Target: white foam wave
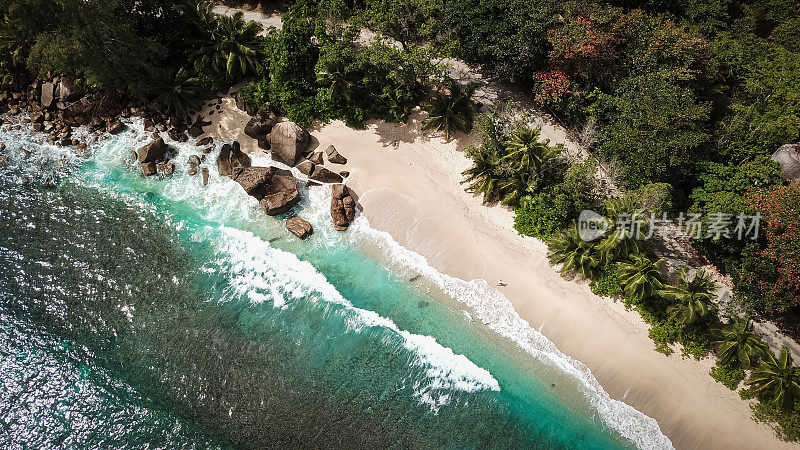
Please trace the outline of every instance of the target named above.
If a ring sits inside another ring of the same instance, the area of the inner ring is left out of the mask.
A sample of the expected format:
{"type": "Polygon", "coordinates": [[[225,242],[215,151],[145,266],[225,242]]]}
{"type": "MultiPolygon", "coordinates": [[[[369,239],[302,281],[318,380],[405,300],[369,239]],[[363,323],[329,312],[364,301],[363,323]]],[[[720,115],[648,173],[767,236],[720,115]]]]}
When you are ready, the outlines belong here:
{"type": "MultiPolygon", "coordinates": [[[[358,332],[369,327],[380,327],[390,330],[402,339],[403,346],[415,355],[413,364],[422,369],[427,378],[413,381],[414,396],[422,404],[426,404],[435,412],[449,403],[453,390],[471,393],[486,390],[500,391],[499,382],[485,369],[480,367],[465,357],[438,343],[433,337],[414,334],[400,328],[391,320],[371,311],[355,307],[319,272],[310,263],[300,260],[295,254],[272,247],[269,242],[248,231],[226,226],[196,232],[194,239],[212,242],[220,256],[214,263],[215,267],[205,267],[205,271],[225,273],[231,289],[221,301],[229,300],[234,296],[247,299],[254,304],[271,303],[277,308],[286,308],[291,301],[299,300],[322,301],[342,306],[345,311],[349,331],[358,332]]],[[[215,163],[221,143],[216,143],[216,149],[206,156],[203,166],[210,170],[209,186],[202,186],[202,176],[191,176],[187,174],[189,155],[204,155],[191,139],[185,143],[178,143],[163,136],[172,147],[178,150],[178,156],[172,160],[176,164],[175,172],[171,177],[142,179],[137,182],[158,190],[160,194],[171,200],[188,203],[205,219],[218,224],[240,223],[263,224],[267,221],[256,200],[246,194],[238,184],[225,177],[219,177],[215,163]]],[[[105,141],[93,149],[93,158],[99,166],[116,169],[125,164],[131,150],[149,141],[151,134],[143,131],[140,118],[127,122],[132,130],[105,141]]],[[[268,157],[254,156],[253,165],[266,165],[270,163],[268,157]]],[[[181,223],[171,223],[180,230],[181,223]]]]}
{"type": "Polygon", "coordinates": [[[417,355],[415,364],[424,369],[427,379],[414,381],[414,395],[420,402],[429,405],[435,412],[440,407],[449,403],[450,392],[456,390],[470,393],[485,390],[500,391],[499,383],[487,370],[478,366],[463,355],[456,354],[449,348],[442,346],[433,337],[414,334],[400,328],[391,320],[372,311],[356,307],[343,297],[327,279],[308,262],[299,260],[294,254],[271,247],[268,242],[249,232],[229,227],[222,227],[217,230],[206,229],[202,239],[213,241],[221,255],[215,262],[215,271],[226,274],[232,289],[230,296],[247,298],[254,303],[273,302],[274,307],[285,308],[288,302],[309,299],[326,302],[342,306],[347,313],[349,331],[358,332],[369,327],[381,327],[392,331],[402,338],[405,348],[417,355]]]}
{"type": "MultiPolygon", "coordinates": [[[[673,449],[672,443],[661,431],[657,421],[623,402],[611,398],[587,367],[581,362],[563,353],[541,333],[535,329],[517,313],[509,299],[482,279],[467,281],[446,275],[433,268],[422,255],[400,246],[388,233],[373,229],[365,217],[358,216],[348,231],[352,239],[367,240],[371,246],[380,248],[393,268],[418,274],[434,284],[444,293],[468,307],[474,316],[489,328],[500,335],[511,340],[528,353],[542,361],[549,362],[581,382],[584,396],[597,411],[605,424],[642,449],[673,449]]],[[[317,223],[326,211],[327,197],[324,192],[312,193],[310,207],[304,212],[317,220],[312,221],[317,223]]]]}

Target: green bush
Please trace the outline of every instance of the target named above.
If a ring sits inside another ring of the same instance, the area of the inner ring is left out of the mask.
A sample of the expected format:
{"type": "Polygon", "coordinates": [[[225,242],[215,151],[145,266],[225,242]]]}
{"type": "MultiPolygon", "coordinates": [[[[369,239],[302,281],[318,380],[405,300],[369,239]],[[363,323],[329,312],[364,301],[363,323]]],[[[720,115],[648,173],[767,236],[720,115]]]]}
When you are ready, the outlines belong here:
{"type": "Polygon", "coordinates": [[[269,78],[263,78],[252,82],[246,86],[239,90],[238,94],[245,102],[248,105],[256,111],[269,101],[269,78]]]}
{"type": "Polygon", "coordinates": [[[793,408],[789,409],[783,409],[772,404],[759,402],[750,406],[753,410],[753,417],[758,421],[766,423],[772,426],[779,438],[786,441],[795,442],[800,441],[800,402],[795,402],[793,408]]]}
{"type": "Polygon", "coordinates": [[[616,264],[607,264],[600,272],[598,278],[591,283],[591,289],[593,293],[600,296],[615,297],[622,294],[622,288],[618,276],[618,269],[616,264]]]}
{"type": "Polygon", "coordinates": [[[515,210],[515,214],[514,225],[517,232],[524,235],[533,236],[543,240],[547,239],[555,232],[567,226],[570,220],[571,210],[568,205],[561,202],[556,202],[553,193],[542,193],[524,198],[520,207],[515,210]]]}
{"type": "Polygon", "coordinates": [[[743,369],[735,367],[722,365],[718,362],[711,370],[710,374],[715,380],[732,390],[736,390],[741,381],[745,378],[745,373],[743,369]]]}

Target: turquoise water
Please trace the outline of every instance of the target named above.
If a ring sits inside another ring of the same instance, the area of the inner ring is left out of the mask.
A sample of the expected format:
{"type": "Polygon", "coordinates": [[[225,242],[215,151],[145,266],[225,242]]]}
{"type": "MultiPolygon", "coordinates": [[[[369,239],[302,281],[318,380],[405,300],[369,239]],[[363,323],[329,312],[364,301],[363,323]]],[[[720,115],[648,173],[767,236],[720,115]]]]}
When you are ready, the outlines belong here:
{"type": "Polygon", "coordinates": [[[0,441],[5,446],[86,446],[111,445],[186,447],[340,446],[589,448],[670,447],[654,422],[620,402],[611,401],[582,366],[556,351],[541,335],[513,320],[497,320],[499,303],[488,309],[481,302],[502,301],[481,282],[466,283],[439,274],[359,218],[348,233],[336,233],[328,223],[326,187],[310,188],[298,210],[315,226],[315,235],[305,243],[288,235],[281,218],[266,217],[235,183],[212,174],[209,186],[185,174],[185,160],[198,150],[191,144],[174,144],[179,152],[177,173],[168,179],[142,178],[124,161],[130,149],[144,142],[146,132],[128,133],[94,144],[91,157],[84,161],[63,150],[36,144],[31,134],[7,132],[2,135],[12,159],[0,177],[0,285],[2,376],[0,403],[5,419],[0,441]],[[34,152],[25,160],[17,153],[20,145],[34,152]]]}

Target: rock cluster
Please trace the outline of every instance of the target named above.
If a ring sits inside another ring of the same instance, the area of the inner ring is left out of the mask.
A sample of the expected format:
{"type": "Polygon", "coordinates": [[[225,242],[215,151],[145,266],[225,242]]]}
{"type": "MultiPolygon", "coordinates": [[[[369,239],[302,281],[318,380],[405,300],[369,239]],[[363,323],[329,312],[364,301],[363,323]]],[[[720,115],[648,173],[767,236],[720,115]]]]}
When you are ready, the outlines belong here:
{"type": "Polygon", "coordinates": [[[286,213],[300,201],[301,197],[297,188],[297,182],[290,171],[272,167],[249,167],[245,168],[238,168],[233,171],[232,178],[240,184],[246,193],[257,199],[265,213],[272,216],[286,213]]]}
{"type": "Polygon", "coordinates": [[[347,229],[355,217],[355,201],[348,188],[342,184],[333,184],[332,189],[331,205],[330,209],[331,215],[335,230],[342,231],[347,229]]]}

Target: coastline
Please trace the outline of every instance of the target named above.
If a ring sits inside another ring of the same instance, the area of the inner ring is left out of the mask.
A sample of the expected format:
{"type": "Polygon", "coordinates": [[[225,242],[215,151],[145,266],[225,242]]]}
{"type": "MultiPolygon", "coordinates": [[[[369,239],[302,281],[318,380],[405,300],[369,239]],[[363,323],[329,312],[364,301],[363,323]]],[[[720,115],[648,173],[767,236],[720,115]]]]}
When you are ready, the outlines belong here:
{"type": "MultiPolygon", "coordinates": [[[[587,284],[563,279],[547,260],[545,244],[537,239],[518,235],[513,228],[513,211],[501,206],[486,206],[462,188],[460,173],[470,165],[463,151],[476,137],[460,135],[452,141],[421,131],[421,114],[417,110],[406,124],[370,121],[365,130],[355,130],[338,121],[311,128],[312,148],[319,152],[332,143],[348,160],[345,165],[325,164],[330,170],[351,172],[345,183],[357,194],[364,215],[372,228],[389,233],[400,245],[423,256],[437,271],[465,280],[485,279],[493,287],[500,278],[507,285],[495,288],[510,300],[518,314],[541,332],[563,352],[585,364],[612,398],[623,401],[655,420],[677,448],[794,448],[791,444],[778,439],[770,427],[752,420],[749,403],[707,375],[714,362],[709,358],[699,361],[681,358],[679,352],[666,356],[653,350],[653,344],[647,335],[648,327],[635,311],[627,311],[621,303],[594,295],[587,284]]],[[[244,151],[259,152],[256,141],[242,134],[242,129],[249,117],[237,109],[230,98],[224,98],[222,112],[211,115],[212,125],[205,130],[217,140],[238,139],[244,151]]],[[[558,129],[545,131],[558,143],[558,129]]]]}
{"type": "Polygon", "coordinates": [[[413,118],[406,124],[371,123],[364,131],[350,129],[340,122],[334,122],[312,131],[323,149],[332,143],[349,161],[341,168],[352,172],[347,184],[357,193],[365,215],[373,228],[387,232],[401,245],[422,255],[438,271],[466,280],[485,279],[493,286],[501,279],[507,286],[495,287],[509,299],[520,316],[540,331],[562,351],[586,364],[612,398],[623,401],[656,420],[677,448],[793,448],[791,444],[779,440],[769,426],[753,421],[748,402],[707,375],[713,364],[712,357],[699,361],[681,358],[678,352],[666,356],[653,350],[653,344],[647,334],[648,327],[635,311],[627,311],[622,303],[594,295],[587,284],[566,280],[548,263],[546,244],[536,239],[518,235],[513,228],[513,211],[501,206],[488,207],[481,204],[480,199],[464,192],[460,173],[470,165],[462,150],[471,142],[463,137],[446,144],[440,136],[427,136],[419,130],[419,118],[413,118]]]}

